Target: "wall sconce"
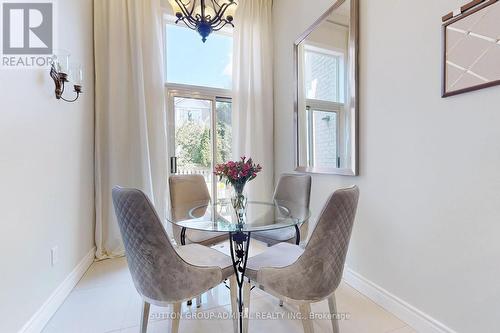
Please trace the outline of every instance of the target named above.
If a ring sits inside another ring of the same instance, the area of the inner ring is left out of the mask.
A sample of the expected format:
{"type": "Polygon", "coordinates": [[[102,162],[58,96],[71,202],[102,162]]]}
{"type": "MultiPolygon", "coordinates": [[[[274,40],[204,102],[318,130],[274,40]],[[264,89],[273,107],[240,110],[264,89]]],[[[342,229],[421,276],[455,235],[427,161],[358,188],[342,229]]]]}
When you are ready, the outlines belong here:
{"type": "Polygon", "coordinates": [[[56,99],[60,99],[69,102],[75,102],[79,97],[82,92],[83,72],[81,65],[73,64],[69,65],[69,54],[61,54],[57,55],[54,55],[50,73],[51,78],[54,80],[55,88],[55,93],[56,99]],[[72,99],[67,99],[63,97],[65,89],[65,84],[71,81],[73,84],[74,91],[77,95],[72,99]]]}

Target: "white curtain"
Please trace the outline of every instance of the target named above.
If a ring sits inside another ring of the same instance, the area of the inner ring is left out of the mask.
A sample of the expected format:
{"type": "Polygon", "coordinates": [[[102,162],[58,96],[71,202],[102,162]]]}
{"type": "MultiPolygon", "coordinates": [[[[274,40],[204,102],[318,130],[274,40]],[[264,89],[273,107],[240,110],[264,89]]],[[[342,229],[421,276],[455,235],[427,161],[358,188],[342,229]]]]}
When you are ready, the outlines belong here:
{"type": "Polygon", "coordinates": [[[94,0],[94,7],[96,120],[96,227],[95,234],[97,250],[96,257],[100,259],[123,255],[124,249],[112,204],[111,191],[114,185],[138,188],[144,191],[152,199],[158,212],[162,218],[166,216],[167,169],[166,126],[163,72],[162,23],[160,0],[94,0]]]}
{"type": "Polygon", "coordinates": [[[274,185],[274,157],[273,148],[274,144],[273,129],[273,52],[272,29],[272,0],[239,0],[235,18],[233,66],[233,145],[234,159],[244,155],[252,158],[263,166],[263,172],[246,187],[250,200],[263,200],[267,201],[271,199],[274,185]]]}

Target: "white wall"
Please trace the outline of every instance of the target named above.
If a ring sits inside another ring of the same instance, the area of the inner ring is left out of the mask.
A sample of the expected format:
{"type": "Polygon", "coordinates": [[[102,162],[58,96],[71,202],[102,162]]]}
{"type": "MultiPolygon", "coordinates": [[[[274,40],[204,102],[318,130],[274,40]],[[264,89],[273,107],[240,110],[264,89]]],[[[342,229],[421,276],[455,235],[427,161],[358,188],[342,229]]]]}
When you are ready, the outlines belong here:
{"type": "Polygon", "coordinates": [[[22,327],[93,246],[94,205],[93,200],[93,134],[94,115],[93,100],[93,55],[92,0],[57,0],[57,14],[59,21],[58,47],[71,50],[73,61],[82,63],[85,71],[84,93],[76,103],[71,104],[56,100],[54,96],[54,85],[47,70],[0,70],[0,205],[0,251],[2,259],[0,269],[0,332],[16,332],[22,327]],[[50,250],[54,245],[59,247],[59,264],[54,267],[50,267],[50,250]]]}
{"type": "MultiPolygon", "coordinates": [[[[441,69],[441,16],[463,4],[462,0],[450,0],[414,2],[391,0],[361,0],[360,91],[360,177],[313,176],[312,211],[318,213],[328,195],[337,188],[354,183],[360,185],[361,195],[357,219],[347,263],[355,271],[458,332],[498,332],[500,301],[500,203],[500,86],[445,99],[440,99],[441,69]]],[[[317,0],[313,5],[308,0],[274,0],[275,54],[275,118],[276,175],[293,169],[293,51],[293,41],[332,4],[334,0],[317,0]]]]}

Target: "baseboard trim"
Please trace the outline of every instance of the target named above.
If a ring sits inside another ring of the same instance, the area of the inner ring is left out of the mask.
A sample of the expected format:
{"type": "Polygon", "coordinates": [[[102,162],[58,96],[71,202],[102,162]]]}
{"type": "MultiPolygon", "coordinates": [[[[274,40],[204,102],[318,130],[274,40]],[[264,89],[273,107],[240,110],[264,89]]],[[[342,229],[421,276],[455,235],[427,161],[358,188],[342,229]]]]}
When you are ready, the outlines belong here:
{"type": "Polygon", "coordinates": [[[367,279],[358,273],[347,267],[346,266],[344,274],[344,281],[358,291],[369,298],[373,301],[405,322],[420,333],[457,333],[457,332],[420,310],[367,279]]]}
{"type": "Polygon", "coordinates": [[[50,296],[21,329],[18,333],[37,333],[41,332],[50,319],[56,312],[90,266],[94,261],[95,253],[95,247],[89,251],[73,270],[55,290],[50,296]]]}

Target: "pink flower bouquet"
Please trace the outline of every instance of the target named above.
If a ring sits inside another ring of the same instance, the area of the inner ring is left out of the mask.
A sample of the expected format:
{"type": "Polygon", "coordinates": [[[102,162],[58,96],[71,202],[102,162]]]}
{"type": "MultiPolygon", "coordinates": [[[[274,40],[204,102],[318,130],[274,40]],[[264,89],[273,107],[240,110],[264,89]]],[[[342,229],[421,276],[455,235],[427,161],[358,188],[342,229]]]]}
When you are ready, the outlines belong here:
{"type": "Polygon", "coordinates": [[[235,193],[231,199],[231,201],[238,217],[238,221],[242,223],[245,214],[247,199],[243,193],[246,183],[256,178],[258,173],[262,171],[262,167],[258,164],[255,164],[250,157],[248,161],[245,156],[238,161],[230,161],[226,163],[216,165],[214,174],[218,176],[220,181],[224,180],[226,184],[232,184],[235,193]]]}
{"type": "Polygon", "coordinates": [[[226,163],[216,165],[215,170],[215,175],[219,176],[220,181],[225,180],[225,184],[231,184],[235,189],[239,188],[243,189],[246,183],[256,178],[258,173],[263,169],[259,164],[254,164],[252,158],[246,159],[246,157],[242,157],[240,161],[230,161],[226,163]]]}

